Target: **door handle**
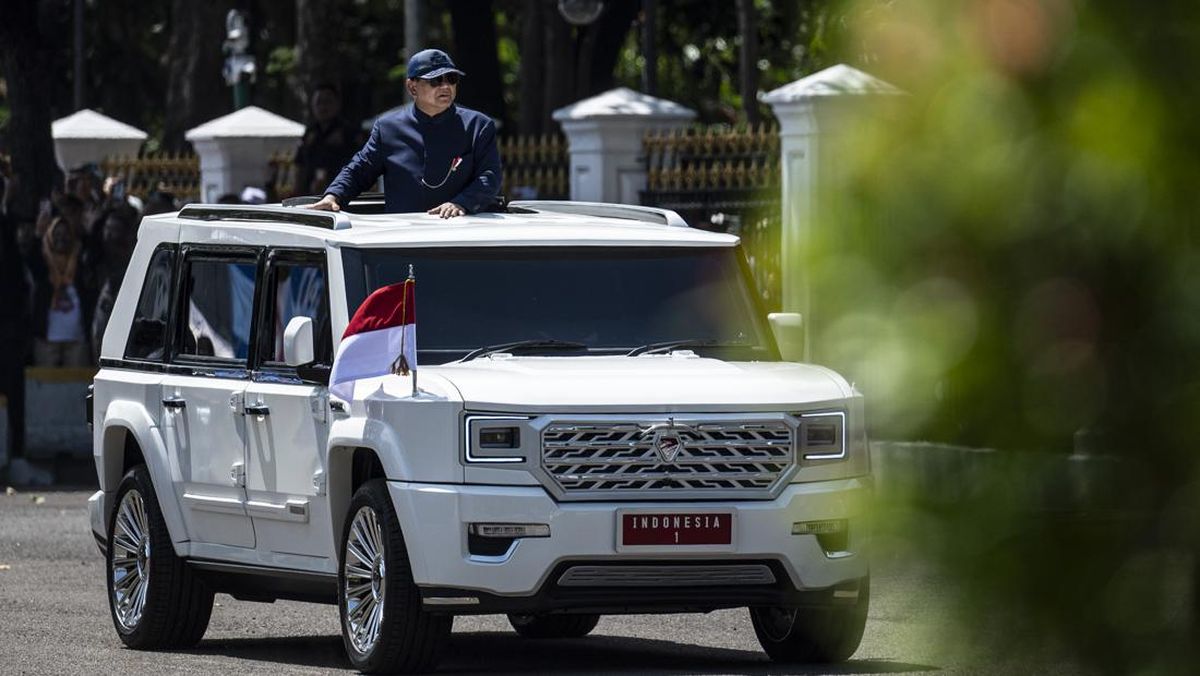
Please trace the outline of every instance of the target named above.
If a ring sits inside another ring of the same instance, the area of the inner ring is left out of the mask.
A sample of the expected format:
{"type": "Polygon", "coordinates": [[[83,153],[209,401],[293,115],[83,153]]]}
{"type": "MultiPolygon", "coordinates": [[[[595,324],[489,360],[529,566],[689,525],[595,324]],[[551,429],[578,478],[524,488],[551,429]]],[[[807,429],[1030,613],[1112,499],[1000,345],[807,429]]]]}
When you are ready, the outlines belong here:
{"type": "Polygon", "coordinates": [[[269,415],[270,411],[268,406],[263,404],[257,404],[253,405],[246,405],[243,412],[247,415],[251,415],[262,416],[269,415]]]}
{"type": "Polygon", "coordinates": [[[162,405],[168,409],[176,410],[185,408],[186,404],[186,400],[181,397],[170,397],[162,399],[162,405]]]}

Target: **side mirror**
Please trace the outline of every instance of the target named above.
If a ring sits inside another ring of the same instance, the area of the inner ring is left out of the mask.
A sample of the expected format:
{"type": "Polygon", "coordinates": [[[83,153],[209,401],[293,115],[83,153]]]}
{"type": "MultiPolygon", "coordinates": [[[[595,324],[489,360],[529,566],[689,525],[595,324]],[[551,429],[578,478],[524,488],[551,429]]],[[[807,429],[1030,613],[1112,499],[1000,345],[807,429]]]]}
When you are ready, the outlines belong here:
{"type": "Polygon", "coordinates": [[[312,318],[298,316],[292,318],[287,325],[284,334],[283,346],[285,363],[289,366],[296,367],[314,362],[314,352],[313,323],[312,318]]]}
{"type": "Polygon", "coordinates": [[[783,359],[789,361],[804,361],[804,327],[801,314],[790,312],[768,313],[768,319],[773,331],[783,359]]]}

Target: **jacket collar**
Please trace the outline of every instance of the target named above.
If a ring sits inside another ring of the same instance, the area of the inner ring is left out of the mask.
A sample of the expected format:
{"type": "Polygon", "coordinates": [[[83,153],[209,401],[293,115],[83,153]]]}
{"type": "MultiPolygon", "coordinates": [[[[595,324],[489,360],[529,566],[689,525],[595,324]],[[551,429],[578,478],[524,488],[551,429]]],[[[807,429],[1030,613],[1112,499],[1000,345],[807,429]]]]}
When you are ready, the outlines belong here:
{"type": "Polygon", "coordinates": [[[434,116],[428,115],[419,109],[415,104],[411,104],[412,110],[412,114],[418,123],[429,123],[438,124],[443,122],[447,119],[453,117],[456,111],[456,104],[452,103],[447,110],[434,116]]]}

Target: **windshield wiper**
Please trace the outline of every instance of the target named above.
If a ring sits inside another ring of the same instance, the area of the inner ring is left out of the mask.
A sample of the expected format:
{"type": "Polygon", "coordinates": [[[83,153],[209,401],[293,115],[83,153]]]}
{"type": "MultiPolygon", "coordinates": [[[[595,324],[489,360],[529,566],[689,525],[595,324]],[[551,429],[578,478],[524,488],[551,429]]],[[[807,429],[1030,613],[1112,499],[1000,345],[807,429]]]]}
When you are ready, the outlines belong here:
{"type": "Polygon", "coordinates": [[[565,341],[554,339],[531,339],[481,347],[470,352],[458,361],[464,362],[499,352],[510,352],[516,350],[549,349],[564,350],[587,349],[587,344],[574,341],[565,341]]]}
{"type": "Polygon", "coordinates": [[[633,349],[626,353],[626,356],[636,356],[644,354],[652,354],[671,350],[682,347],[751,347],[747,342],[726,342],[709,339],[682,339],[678,340],[650,343],[633,349]]]}

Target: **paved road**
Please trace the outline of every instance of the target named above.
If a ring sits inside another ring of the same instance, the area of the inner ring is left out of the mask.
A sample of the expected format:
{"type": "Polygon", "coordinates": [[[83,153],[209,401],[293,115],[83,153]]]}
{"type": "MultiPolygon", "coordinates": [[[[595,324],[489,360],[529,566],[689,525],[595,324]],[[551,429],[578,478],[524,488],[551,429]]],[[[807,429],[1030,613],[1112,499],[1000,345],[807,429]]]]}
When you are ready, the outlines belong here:
{"type": "MultiPolygon", "coordinates": [[[[341,646],[336,607],[288,602],[269,604],[241,602],[220,594],[205,639],[197,648],[183,652],[145,653],[124,649],[114,633],[106,601],[102,560],[87,528],[86,492],[24,492],[0,496],[0,672],[7,673],[236,673],[306,674],[350,671],[341,646]]],[[[893,555],[875,563],[872,604],[865,642],[849,664],[803,670],[776,667],[760,652],[745,610],[721,611],[705,615],[605,616],[592,636],[584,639],[534,643],[517,638],[501,616],[457,618],[451,648],[441,667],[445,673],[640,673],[771,674],[977,673],[981,671],[1030,671],[1027,663],[973,665],[960,642],[946,639],[956,624],[948,585],[919,565],[899,563],[910,558],[893,555]]]]}

